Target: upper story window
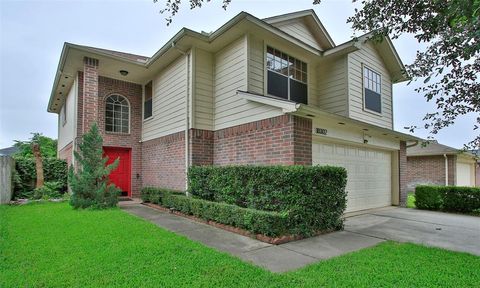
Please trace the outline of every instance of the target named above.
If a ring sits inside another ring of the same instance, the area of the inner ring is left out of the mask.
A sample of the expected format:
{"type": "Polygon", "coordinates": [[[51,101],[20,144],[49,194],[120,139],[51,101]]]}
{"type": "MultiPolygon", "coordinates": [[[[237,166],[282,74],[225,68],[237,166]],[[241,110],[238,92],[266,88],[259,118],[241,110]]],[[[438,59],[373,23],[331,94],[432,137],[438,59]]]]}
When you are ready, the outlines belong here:
{"type": "Polygon", "coordinates": [[[60,115],[62,126],[64,126],[67,122],[67,103],[65,102],[60,111],[60,115]]]}
{"type": "Polygon", "coordinates": [[[371,68],[364,67],[363,73],[364,83],[364,105],[365,109],[375,112],[380,113],[382,112],[381,107],[381,75],[378,73],[370,69],[371,68]]]}
{"type": "Polygon", "coordinates": [[[124,97],[119,95],[111,95],[106,99],[105,118],[105,131],[108,132],[125,133],[129,133],[129,117],[130,109],[128,100],[124,97]]]}
{"type": "Polygon", "coordinates": [[[152,103],[153,89],[153,85],[151,80],[150,82],[145,85],[144,90],[144,119],[150,118],[152,115],[152,103]]]}
{"type": "Polygon", "coordinates": [[[291,100],[300,103],[307,104],[307,64],[278,50],[271,47],[267,47],[267,94],[291,100]]]}

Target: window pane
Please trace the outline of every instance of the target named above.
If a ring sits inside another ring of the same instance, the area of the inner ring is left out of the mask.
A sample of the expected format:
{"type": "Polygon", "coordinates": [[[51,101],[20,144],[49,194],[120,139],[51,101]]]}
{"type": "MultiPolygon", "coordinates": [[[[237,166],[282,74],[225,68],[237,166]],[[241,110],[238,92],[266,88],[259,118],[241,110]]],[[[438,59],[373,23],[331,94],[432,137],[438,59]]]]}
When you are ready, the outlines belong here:
{"type": "Polygon", "coordinates": [[[288,78],[285,76],[269,71],[268,72],[268,91],[267,89],[268,94],[286,99],[288,99],[288,78]]]}
{"type": "Polygon", "coordinates": [[[144,103],[144,119],[148,118],[152,116],[152,99],[149,100],[144,103]]]}
{"type": "Polygon", "coordinates": [[[308,104],[307,93],[307,85],[298,81],[291,79],[290,80],[290,100],[291,100],[298,103],[308,104]]]}
{"type": "Polygon", "coordinates": [[[124,97],[117,95],[112,95],[106,99],[105,112],[105,130],[108,132],[121,132],[128,133],[129,119],[129,108],[128,101],[124,97]]]}
{"type": "Polygon", "coordinates": [[[377,93],[369,89],[365,89],[365,108],[376,112],[381,113],[381,97],[380,93],[377,93]]]}

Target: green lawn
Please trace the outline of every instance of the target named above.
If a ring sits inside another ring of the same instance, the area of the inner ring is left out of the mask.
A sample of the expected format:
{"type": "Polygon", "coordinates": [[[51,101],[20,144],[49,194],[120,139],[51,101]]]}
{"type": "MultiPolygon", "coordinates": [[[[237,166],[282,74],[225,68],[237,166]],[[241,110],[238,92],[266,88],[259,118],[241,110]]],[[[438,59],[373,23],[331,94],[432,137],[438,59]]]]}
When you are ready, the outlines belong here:
{"type": "Polygon", "coordinates": [[[66,203],[56,204],[51,203],[12,207],[0,206],[0,287],[97,287],[101,286],[130,287],[328,287],[471,287],[480,284],[480,257],[410,244],[387,243],[326,261],[322,261],[297,271],[281,274],[274,274],[230,256],[157,227],[141,219],[129,215],[118,209],[106,211],[74,211],[66,203]]]}
{"type": "Polygon", "coordinates": [[[416,208],[415,203],[415,194],[413,192],[409,192],[407,198],[407,208],[416,208]]]}

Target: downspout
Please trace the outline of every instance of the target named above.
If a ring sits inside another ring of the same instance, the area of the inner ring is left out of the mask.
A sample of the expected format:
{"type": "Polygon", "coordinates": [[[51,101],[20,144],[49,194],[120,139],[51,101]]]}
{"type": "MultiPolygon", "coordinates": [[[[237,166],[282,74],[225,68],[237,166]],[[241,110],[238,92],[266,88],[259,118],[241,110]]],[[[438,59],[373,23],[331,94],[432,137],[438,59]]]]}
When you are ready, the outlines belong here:
{"type": "Polygon", "coordinates": [[[185,110],[185,137],[184,135],[185,141],[185,194],[189,197],[188,188],[188,180],[187,175],[190,164],[189,141],[189,126],[190,120],[189,113],[190,87],[190,81],[189,83],[190,77],[190,51],[184,51],[177,47],[175,42],[172,42],[172,48],[174,48],[178,51],[185,56],[186,74],[186,87],[185,110]]]}
{"type": "Polygon", "coordinates": [[[446,154],[443,154],[443,155],[445,159],[445,186],[448,186],[448,158],[446,154]]]}

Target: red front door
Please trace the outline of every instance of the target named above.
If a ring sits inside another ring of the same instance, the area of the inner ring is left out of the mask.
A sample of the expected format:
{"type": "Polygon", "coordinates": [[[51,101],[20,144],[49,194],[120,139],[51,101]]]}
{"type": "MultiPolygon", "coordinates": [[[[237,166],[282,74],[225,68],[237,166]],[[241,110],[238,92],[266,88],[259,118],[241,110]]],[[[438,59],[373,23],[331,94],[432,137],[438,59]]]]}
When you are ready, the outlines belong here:
{"type": "Polygon", "coordinates": [[[111,183],[115,184],[121,191],[121,196],[131,196],[131,164],[130,149],[126,148],[108,147],[104,147],[104,154],[109,158],[106,165],[113,163],[119,157],[119,164],[116,169],[112,171],[110,175],[110,179],[111,183]]]}

